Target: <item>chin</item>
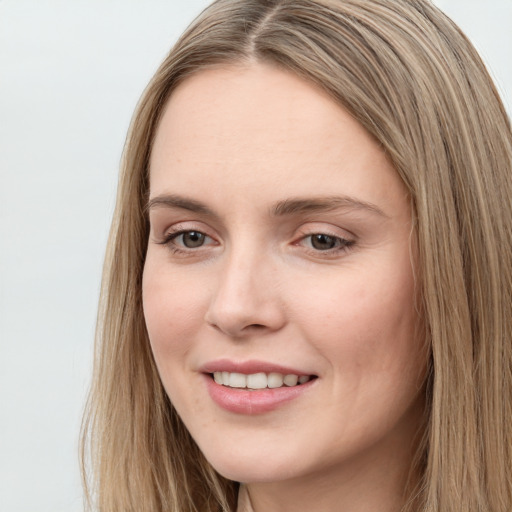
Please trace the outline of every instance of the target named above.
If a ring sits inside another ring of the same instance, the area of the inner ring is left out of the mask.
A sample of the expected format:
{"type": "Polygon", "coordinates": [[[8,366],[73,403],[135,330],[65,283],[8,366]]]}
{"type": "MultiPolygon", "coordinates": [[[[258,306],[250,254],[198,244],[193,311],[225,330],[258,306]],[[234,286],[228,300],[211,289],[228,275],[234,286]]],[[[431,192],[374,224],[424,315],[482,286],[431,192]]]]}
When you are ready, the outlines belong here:
{"type": "Polygon", "coordinates": [[[224,477],[233,481],[245,483],[257,483],[276,482],[291,479],[299,475],[295,474],[288,469],[276,467],[269,467],[262,458],[256,463],[251,465],[245,464],[227,464],[212,465],[217,472],[224,477]]]}
{"type": "Polygon", "coordinates": [[[204,453],[208,461],[217,472],[222,476],[230,480],[244,483],[273,482],[281,481],[291,479],[295,477],[300,476],[301,470],[296,464],[298,457],[292,457],[296,460],[274,460],[258,446],[252,453],[248,453],[241,450],[226,450],[223,454],[215,453],[204,453]]]}

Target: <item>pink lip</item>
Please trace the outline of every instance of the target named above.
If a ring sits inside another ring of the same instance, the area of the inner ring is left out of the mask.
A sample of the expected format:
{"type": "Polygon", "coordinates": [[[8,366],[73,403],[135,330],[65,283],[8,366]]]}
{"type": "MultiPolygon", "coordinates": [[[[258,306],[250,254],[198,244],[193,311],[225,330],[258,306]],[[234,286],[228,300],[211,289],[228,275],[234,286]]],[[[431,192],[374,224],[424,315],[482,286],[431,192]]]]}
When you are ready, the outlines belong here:
{"type": "Polygon", "coordinates": [[[235,362],[226,360],[218,360],[205,365],[200,369],[204,374],[205,383],[210,396],[215,403],[227,411],[239,414],[254,415],[272,411],[308,392],[318,379],[313,379],[304,384],[290,387],[284,386],[280,388],[255,390],[237,389],[217,384],[210,374],[219,371],[237,372],[247,374],[252,374],[261,372],[268,373],[294,374],[300,376],[309,374],[298,370],[260,361],[235,362]]]}
{"type": "Polygon", "coordinates": [[[199,369],[204,373],[212,373],[220,371],[234,372],[246,374],[262,373],[280,373],[284,375],[292,374],[300,376],[313,374],[296,369],[268,362],[253,360],[240,362],[236,362],[225,359],[220,359],[207,363],[199,369]]]}

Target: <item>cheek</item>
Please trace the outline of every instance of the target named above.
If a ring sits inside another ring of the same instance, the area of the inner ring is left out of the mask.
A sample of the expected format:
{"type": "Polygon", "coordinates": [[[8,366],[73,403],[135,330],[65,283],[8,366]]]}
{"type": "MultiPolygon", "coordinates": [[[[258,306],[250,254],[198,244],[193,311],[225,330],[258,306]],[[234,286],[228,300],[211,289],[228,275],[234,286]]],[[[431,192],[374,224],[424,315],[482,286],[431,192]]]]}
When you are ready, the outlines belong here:
{"type": "Polygon", "coordinates": [[[177,273],[170,273],[161,270],[163,266],[157,267],[149,257],[144,270],[142,287],[144,315],[151,345],[158,365],[160,359],[164,358],[168,361],[173,361],[181,354],[187,351],[193,333],[200,329],[205,313],[205,298],[204,289],[188,281],[184,284],[177,273]]]}
{"type": "MultiPolygon", "coordinates": [[[[370,373],[376,375],[398,376],[409,368],[416,371],[418,362],[422,360],[418,332],[418,318],[414,300],[415,292],[412,274],[406,265],[392,274],[387,266],[387,273],[376,267],[374,271],[357,272],[317,284],[315,291],[297,306],[308,338],[314,341],[318,350],[324,352],[341,376],[349,374],[361,376],[370,373]]],[[[296,292],[294,297],[301,297],[296,292]]]]}
{"type": "Polygon", "coordinates": [[[197,397],[184,384],[184,376],[188,370],[188,361],[187,356],[193,347],[193,342],[204,318],[204,311],[202,305],[204,301],[204,295],[200,287],[195,286],[189,282],[184,283],[178,272],[171,273],[165,269],[165,265],[156,265],[152,259],[148,257],[144,270],[142,287],[144,316],[154,359],[163,385],[177,410],[194,410],[200,418],[201,406],[197,397]]]}

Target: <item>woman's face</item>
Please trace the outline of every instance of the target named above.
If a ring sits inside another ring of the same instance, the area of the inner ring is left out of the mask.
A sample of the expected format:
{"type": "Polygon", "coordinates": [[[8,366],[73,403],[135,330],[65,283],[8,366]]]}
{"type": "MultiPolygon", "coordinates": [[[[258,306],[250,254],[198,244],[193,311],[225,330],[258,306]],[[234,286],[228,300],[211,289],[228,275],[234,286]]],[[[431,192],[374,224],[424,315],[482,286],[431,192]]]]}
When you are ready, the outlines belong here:
{"type": "Polygon", "coordinates": [[[412,440],[420,424],[425,361],[415,305],[414,242],[409,199],[404,186],[381,148],[348,113],[315,87],[293,75],[265,64],[204,70],[183,82],[170,98],[157,131],[150,164],[150,235],[143,281],[144,312],[153,353],[163,384],[180,417],[211,464],[224,476],[242,482],[267,482],[373,468],[409,464],[412,440]]]}

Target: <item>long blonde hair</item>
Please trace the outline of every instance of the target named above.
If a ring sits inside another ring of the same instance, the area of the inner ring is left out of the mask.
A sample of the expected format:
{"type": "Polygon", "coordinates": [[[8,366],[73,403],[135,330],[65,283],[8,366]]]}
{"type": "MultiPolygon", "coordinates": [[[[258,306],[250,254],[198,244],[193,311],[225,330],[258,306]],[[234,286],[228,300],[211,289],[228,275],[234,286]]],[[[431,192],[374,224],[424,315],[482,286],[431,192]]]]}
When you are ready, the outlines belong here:
{"type": "Polygon", "coordinates": [[[431,353],[431,372],[427,385],[428,419],[419,456],[422,478],[408,505],[421,512],[509,512],[512,508],[512,138],[509,120],[491,80],[476,51],[457,27],[427,0],[218,0],[202,13],[172,49],[147,88],[136,111],[125,147],[116,206],[106,257],[97,332],[94,377],[83,425],[82,450],[86,494],[101,512],[135,511],[140,512],[226,512],[235,510],[237,484],[221,478],[205,460],[178,417],[164,391],[151,354],[141,305],[141,282],[148,235],[148,223],[145,208],[148,197],[148,164],[153,140],[163,106],[177,84],[205,67],[250,60],[272,62],[322,87],[372,134],[386,151],[411,195],[420,258],[419,278],[427,340],[431,353]]]}

